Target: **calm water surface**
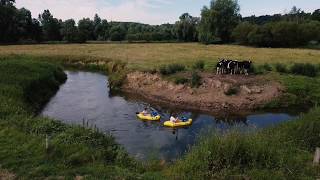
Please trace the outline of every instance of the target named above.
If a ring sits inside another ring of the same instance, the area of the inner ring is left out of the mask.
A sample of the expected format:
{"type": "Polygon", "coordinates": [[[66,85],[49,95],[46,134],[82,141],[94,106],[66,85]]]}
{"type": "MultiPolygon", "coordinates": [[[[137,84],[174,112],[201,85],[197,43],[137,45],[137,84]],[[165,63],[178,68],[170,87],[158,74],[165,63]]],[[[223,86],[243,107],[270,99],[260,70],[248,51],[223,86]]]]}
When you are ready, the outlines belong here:
{"type": "Polygon", "coordinates": [[[189,127],[175,130],[168,128],[162,126],[163,122],[169,118],[170,112],[178,112],[174,110],[151,105],[136,98],[131,98],[127,96],[110,96],[107,77],[98,73],[66,71],[68,78],[67,82],[61,86],[57,93],[46,106],[41,114],[44,116],[48,116],[70,124],[83,124],[83,120],[87,121],[90,126],[96,126],[100,130],[107,133],[111,132],[116,139],[118,143],[122,144],[130,154],[139,159],[144,159],[157,157],[162,159],[171,160],[175,159],[184,153],[191,145],[195,143],[198,134],[213,128],[217,130],[218,134],[235,128],[244,131],[251,131],[275,125],[276,124],[294,119],[297,116],[286,113],[257,113],[246,116],[229,116],[224,114],[218,118],[210,115],[186,111],[181,114],[194,119],[193,125],[189,127]],[[147,106],[156,110],[161,114],[162,118],[161,122],[144,122],[136,118],[136,112],[140,111],[147,106]]]}

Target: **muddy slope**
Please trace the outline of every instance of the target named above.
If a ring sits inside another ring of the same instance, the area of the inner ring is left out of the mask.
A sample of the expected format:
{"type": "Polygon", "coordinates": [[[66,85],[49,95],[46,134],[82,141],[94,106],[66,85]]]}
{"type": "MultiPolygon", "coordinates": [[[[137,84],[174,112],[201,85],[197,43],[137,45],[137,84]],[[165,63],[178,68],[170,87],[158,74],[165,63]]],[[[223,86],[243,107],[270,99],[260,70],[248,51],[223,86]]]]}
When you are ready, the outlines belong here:
{"type": "Polygon", "coordinates": [[[202,85],[198,88],[194,89],[186,85],[179,85],[163,80],[160,75],[138,72],[134,72],[127,75],[127,80],[123,87],[123,91],[139,95],[154,102],[158,102],[178,107],[211,112],[227,111],[252,110],[265,104],[280,96],[283,91],[283,89],[279,83],[270,81],[261,76],[247,76],[217,75],[202,73],[202,85]],[[226,95],[232,89],[237,89],[237,93],[232,95],[226,95]]]}

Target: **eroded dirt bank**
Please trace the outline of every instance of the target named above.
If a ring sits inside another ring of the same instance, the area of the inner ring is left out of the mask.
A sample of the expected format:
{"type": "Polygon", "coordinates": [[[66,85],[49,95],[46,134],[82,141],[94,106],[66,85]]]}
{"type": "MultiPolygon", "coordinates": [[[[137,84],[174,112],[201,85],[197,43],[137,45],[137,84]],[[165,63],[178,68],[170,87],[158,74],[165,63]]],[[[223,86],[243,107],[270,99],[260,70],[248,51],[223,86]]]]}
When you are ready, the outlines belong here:
{"type": "Polygon", "coordinates": [[[176,106],[180,108],[185,108],[210,112],[229,111],[249,111],[260,107],[278,97],[283,93],[283,87],[277,82],[271,81],[261,76],[247,76],[217,75],[206,73],[202,73],[202,85],[198,88],[192,88],[187,85],[177,85],[173,83],[162,79],[160,75],[138,72],[134,72],[127,75],[127,80],[123,87],[123,92],[134,93],[152,101],[167,104],[171,106],[176,106]],[[236,89],[237,93],[232,95],[226,95],[232,89],[236,89]]]}

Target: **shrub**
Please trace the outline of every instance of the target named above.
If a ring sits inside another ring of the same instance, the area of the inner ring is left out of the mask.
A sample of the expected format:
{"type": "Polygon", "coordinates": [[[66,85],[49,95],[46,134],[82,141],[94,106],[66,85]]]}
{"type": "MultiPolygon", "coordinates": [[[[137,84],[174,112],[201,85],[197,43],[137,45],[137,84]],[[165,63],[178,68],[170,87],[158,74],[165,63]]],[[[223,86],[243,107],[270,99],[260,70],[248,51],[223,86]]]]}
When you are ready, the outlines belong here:
{"type": "Polygon", "coordinates": [[[229,96],[236,95],[239,91],[239,87],[232,87],[228,89],[225,93],[225,95],[229,96]]]}
{"type": "Polygon", "coordinates": [[[184,71],[185,70],[185,66],[181,64],[172,64],[168,65],[164,65],[160,66],[159,71],[162,75],[167,75],[174,74],[178,72],[184,71]]]}
{"type": "Polygon", "coordinates": [[[174,81],[176,85],[177,84],[185,84],[189,82],[189,79],[182,77],[176,77],[174,81]]]}
{"type": "Polygon", "coordinates": [[[308,63],[302,64],[304,63],[295,63],[290,69],[290,71],[292,74],[301,75],[312,77],[315,77],[317,74],[319,70],[318,69],[315,65],[308,63]]]}
{"type": "Polygon", "coordinates": [[[204,70],[205,62],[202,60],[200,60],[196,62],[195,63],[192,68],[195,70],[202,70],[200,71],[204,70]]]}
{"type": "Polygon", "coordinates": [[[276,71],[280,73],[287,73],[288,71],[286,65],[279,63],[278,62],[275,66],[276,71]]]}
{"type": "Polygon", "coordinates": [[[192,74],[191,83],[192,87],[199,87],[201,84],[201,76],[199,76],[199,75],[195,70],[192,74]]]}
{"type": "Polygon", "coordinates": [[[265,71],[272,71],[272,66],[270,64],[266,63],[263,65],[262,66],[265,71]]]}

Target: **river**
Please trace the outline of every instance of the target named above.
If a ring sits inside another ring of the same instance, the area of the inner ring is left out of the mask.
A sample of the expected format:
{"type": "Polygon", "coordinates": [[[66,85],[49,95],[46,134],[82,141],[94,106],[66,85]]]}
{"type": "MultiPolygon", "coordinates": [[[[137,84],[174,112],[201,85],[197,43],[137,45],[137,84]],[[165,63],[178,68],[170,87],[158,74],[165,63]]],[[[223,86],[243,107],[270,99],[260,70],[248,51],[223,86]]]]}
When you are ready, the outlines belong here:
{"type": "Polygon", "coordinates": [[[131,98],[125,95],[118,95],[112,96],[109,91],[108,84],[108,77],[104,75],[97,73],[78,71],[66,71],[68,78],[65,84],[62,85],[57,93],[44,108],[41,115],[53,118],[69,124],[76,124],[83,125],[84,120],[91,127],[97,127],[101,132],[110,133],[115,137],[116,141],[122,145],[131,155],[138,159],[148,159],[153,158],[169,160],[175,160],[187,151],[197,140],[199,134],[213,129],[218,133],[223,133],[227,131],[235,129],[246,132],[268,127],[287,121],[295,119],[298,115],[285,112],[257,112],[244,116],[233,116],[226,114],[222,114],[218,116],[187,111],[170,109],[145,102],[136,98],[131,98]],[[185,116],[193,118],[194,122],[190,127],[173,130],[173,129],[164,127],[163,122],[167,120],[171,112],[182,114],[185,116]],[[149,107],[157,111],[161,114],[162,118],[160,122],[148,122],[142,121],[136,118],[136,112],[142,111],[145,107],[149,107]]]}

